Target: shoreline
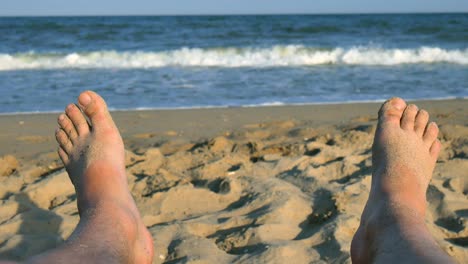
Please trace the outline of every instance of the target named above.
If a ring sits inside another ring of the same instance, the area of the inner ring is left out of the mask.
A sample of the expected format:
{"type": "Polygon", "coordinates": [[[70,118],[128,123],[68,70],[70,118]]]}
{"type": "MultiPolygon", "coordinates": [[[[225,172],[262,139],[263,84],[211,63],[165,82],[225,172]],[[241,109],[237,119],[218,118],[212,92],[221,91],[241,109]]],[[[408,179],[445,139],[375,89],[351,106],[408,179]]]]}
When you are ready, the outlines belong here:
{"type": "MultiPolygon", "coordinates": [[[[367,102],[365,103],[324,104],[263,106],[255,107],[209,108],[191,109],[135,110],[126,111],[122,110],[112,111],[112,115],[120,130],[124,140],[140,144],[150,138],[160,138],[164,140],[172,138],[184,138],[188,140],[198,140],[202,138],[208,138],[231,131],[236,131],[249,124],[284,121],[292,121],[313,126],[327,126],[349,123],[354,119],[362,119],[375,120],[381,102],[367,102]],[[146,140],[142,140],[143,134],[147,134],[146,140]]],[[[0,156],[10,154],[22,159],[44,152],[54,151],[56,146],[54,131],[57,126],[56,119],[60,112],[54,113],[15,114],[7,115],[0,115],[0,125],[2,129],[0,133],[0,156]]],[[[464,113],[468,112],[468,99],[452,99],[450,100],[433,100],[409,101],[429,111],[434,121],[441,124],[468,124],[468,118],[464,113]],[[446,115],[450,115],[450,118],[442,118],[446,115]]]]}
{"type": "MultiPolygon", "coordinates": [[[[236,105],[216,106],[217,105],[209,106],[178,107],[168,108],[149,107],[131,108],[109,108],[111,112],[128,112],[151,111],[164,111],[187,110],[217,109],[219,110],[226,109],[258,108],[269,107],[307,106],[326,105],[337,105],[379,103],[383,103],[387,99],[377,99],[375,100],[349,101],[312,102],[300,103],[290,103],[276,102],[260,104],[245,105],[241,105],[237,106],[236,105]]],[[[62,112],[62,110],[52,110],[39,112],[41,111],[10,112],[0,113],[0,116],[29,115],[44,114],[58,114],[62,112]]],[[[405,101],[410,102],[421,102],[438,101],[461,100],[468,100],[468,97],[458,97],[455,96],[451,97],[432,98],[414,99],[405,99],[405,101]]]]}

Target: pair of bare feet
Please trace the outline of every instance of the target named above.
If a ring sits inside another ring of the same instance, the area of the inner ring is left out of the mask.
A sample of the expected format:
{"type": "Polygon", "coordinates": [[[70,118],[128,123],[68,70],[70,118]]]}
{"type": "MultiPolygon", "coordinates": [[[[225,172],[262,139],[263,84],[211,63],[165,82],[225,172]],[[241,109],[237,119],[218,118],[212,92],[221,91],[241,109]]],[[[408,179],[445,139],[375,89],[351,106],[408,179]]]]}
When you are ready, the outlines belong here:
{"type": "MultiPolygon", "coordinates": [[[[87,91],[78,96],[78,106],[71,103],[59,117],[59,128],[55,134],[59,145],[59,154],[76,189],[79,210],[81,221],[68,241],[58,248],[35,257],[30,261],[40,263],[64,262],[97,263],[151,263],[153,255],[153,246],[151,236],[143,223],[127,185],[125,171],[123,142],[102,98],[94,92],[87,91]],[[91,121],[89,125],[85,116],[91,121]]],[[[434,123],[428,123],[429,117],[427,112],[405,102],[397,97],[384,103],[379,113],[379,120],[373,147],[373,173],[371,190],[368,201],[362,216],[361,224],[353,240],[351,252],[353,262],[359,263],[382,262],[447,262],[451,261],[437,245],[427,230],[424,221],[426,206],[425,194],[440,150],[440,144],[437,139],[438,129],[434,123]]]]}

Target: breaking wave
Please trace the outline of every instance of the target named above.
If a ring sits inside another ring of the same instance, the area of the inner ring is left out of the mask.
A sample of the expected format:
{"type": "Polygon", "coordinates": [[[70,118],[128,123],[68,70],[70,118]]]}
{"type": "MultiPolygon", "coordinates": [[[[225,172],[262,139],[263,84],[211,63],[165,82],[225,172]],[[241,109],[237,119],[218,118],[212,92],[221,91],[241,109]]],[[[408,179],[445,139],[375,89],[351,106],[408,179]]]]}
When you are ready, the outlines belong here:
{"type": "Polygon", "coordinates": [[[183,48],[175,50],[155,52],[137,51],[98,51],[63,54],[53,53],[36,53],[32,52],[11,54],[0,54],[0,71],[46,69],[59,69],[80,68],[84,69],[103,68],[120,68],[125,69],[154,68],[171,66],[188,67],[272,67],[309,66],[329,64],[342,65],[387,65],[441,63],[468,65],[468,49],[457,49],[449,50],[436,47],[422,47],[414,49],[388,49],[372,47],[361,47],[326,49],[322,49],[300,45],[279,45],[268,48],[209,48],[205,49],[197,48],[183,48]]]}

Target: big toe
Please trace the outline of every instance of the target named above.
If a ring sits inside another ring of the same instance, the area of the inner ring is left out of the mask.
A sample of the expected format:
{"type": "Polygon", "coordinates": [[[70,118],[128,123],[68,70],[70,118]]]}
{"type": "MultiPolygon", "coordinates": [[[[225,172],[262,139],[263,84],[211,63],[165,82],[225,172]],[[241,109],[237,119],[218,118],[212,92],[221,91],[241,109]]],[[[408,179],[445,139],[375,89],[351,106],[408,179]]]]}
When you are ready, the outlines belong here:
{"type": "Polygon", "coordinates": [[[400,121],[402,117],[404,111],[406,107],[406,104],[404,100],[400,98],[396,97],[388,100],[383,104],[379,111],[379,123],[380,125],[385,124],[392,124],[400,126],[400,121]]]}
{"type": "Polygon", "coordinates": [[[79,95],[78,100],[78,104],[82,110],[89,119],[93,128],[98,128],[104,126],[113,125],[113,122],[107,107],[106,103],[102,97],[96,93],[92,91],[85,91],[79,95]]]}

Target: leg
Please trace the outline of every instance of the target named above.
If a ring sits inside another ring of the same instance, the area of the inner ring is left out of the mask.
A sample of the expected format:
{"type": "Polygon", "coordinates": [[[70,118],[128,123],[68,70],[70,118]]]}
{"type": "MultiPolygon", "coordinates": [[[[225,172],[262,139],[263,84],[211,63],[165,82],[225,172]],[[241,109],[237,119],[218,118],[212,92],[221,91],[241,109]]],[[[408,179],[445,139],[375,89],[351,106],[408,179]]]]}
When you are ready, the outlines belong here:
{"type": "Polygon", "coordinates": [[[425,225],[426,193],[440,149],[440,143],[437,139],[438,129],[434,122],[427,125],[429,116],[426,111],[420,110],[414,105],[408,105],[402,100],[397,97],[386,102],[382,107],[379,113],[379,120],[373,146],[373,172],[371,189],[367,203],[362,216],[360,226],[353,239],[351,250],[352,262],[359,263],[454,263],[438,246],[425,225]]]}
{"type": "Polygon", "coordinates": [[[152,263],[153,248],[151,236],[142,221],[133,199],[128,189],[124,160],[124,148],[122,139],[108,111],[104,100],[94,92],[88,91],[81,94],[78,99],[78,103],[83,112],[75,105],[71,103],[66,109],[66,114],[61,114],[58,121],[60,126],[56,133],[56,138],[60,146],[58,151],[77,193],[77,199],[80,221],[70,238],[57,248],[34,257],[27,262],[34,263],[152,263]],[[84,116],[88,117],[91,123],[89,126],[84,116]]]}

